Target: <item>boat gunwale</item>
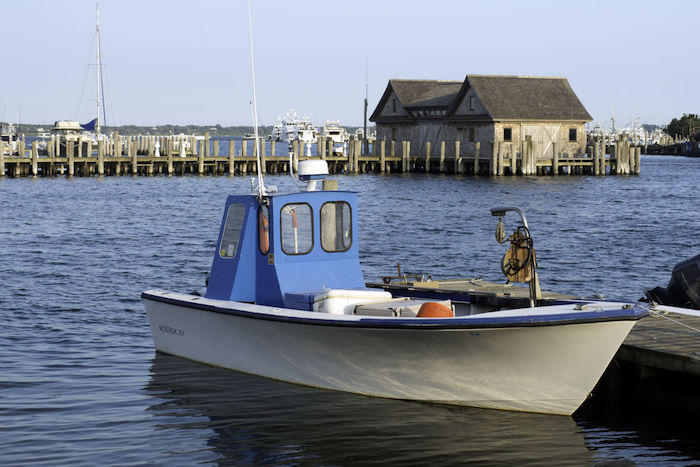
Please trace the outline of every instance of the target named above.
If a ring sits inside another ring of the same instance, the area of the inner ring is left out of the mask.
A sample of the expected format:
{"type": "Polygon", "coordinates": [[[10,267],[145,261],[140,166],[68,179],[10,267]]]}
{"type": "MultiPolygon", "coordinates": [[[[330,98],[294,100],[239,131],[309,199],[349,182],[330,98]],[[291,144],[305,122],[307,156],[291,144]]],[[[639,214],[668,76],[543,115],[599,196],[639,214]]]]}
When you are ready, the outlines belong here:
{"type": "MultiPolygon", "coordinates": [[[[346,315],[334,315],[333,319],[284,315],[218,306],[211,304],[161,295],[173,292],[151,290],[142,292],[142,299],[232,316],[304,325],[339,327],[389,329],[440,330],[466,330],[515,328],[589,324],[616,321],[636,321],[648,315],[648,311],[635,303],[630,308],[617,307],[605,310],[587,311],[573,311],[568,313],[532,315],[518,315],[495,317],[475,317],[471,315],[449,318],[382,317],[351,315],[355,318],[351,320],[339,318],[346,315]]],[[[242,302],[228,301],[227,303],[249,306],[265,306],[242,302]]],[[[311,313],[307,311],[276,307],[266,307],[268,308],[311,313]]],[[[581,303],[595,305],[596,301],[582,301],[581,303]]],[[[205,297],[192,296],[199,300],[205,297]]]]}

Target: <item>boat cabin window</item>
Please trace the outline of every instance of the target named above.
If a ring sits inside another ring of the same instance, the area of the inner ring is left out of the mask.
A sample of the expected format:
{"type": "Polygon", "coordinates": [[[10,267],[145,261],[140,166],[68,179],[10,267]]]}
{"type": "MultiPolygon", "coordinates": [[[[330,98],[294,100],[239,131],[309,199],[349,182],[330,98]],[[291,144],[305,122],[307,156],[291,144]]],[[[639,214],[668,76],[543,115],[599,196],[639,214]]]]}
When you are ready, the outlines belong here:
{"type": "Polygon", "coordinates": [[[321,245],[324,251],[331,252],[343,252],[348,250],[352,243],[352,222],[350,205],[346,202],[328,202],[323,204],[320,213],[320,219],[321,245]]]}
{"type": "Polygon", "coordinates": [[[259,248],[260,252],[264,255],[268,254],[269,250],[270,241],[269,236],[269,218],[268,207],[264,205],[261,205],[258,210],[258,234],[259,248]]]}
{"type": "Polygon", "coordinates": [[[290,203],[282,207],[280,218],[281,238],[281,245],[284,253],[290,255],[297,255],[309,253],[312,249],[313,245],[313,231],[312,227],[313,223],[311,206],[306,203],[290,203]]]}
{"type": "Polygon", "coordinates": [[[227,215],[219,250],[220,256],[233,258],[236,254],[237,248],[242,228],[243,220],[245,213],[245,207],[241,204],[231,204],[228,209],[227,215]]]}

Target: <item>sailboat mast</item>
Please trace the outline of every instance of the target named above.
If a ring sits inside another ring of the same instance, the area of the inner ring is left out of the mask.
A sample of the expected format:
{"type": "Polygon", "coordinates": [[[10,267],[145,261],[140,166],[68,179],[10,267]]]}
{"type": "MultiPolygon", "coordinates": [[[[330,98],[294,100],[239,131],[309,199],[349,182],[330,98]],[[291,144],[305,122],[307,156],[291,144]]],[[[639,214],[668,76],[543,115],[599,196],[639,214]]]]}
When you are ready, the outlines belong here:
{"type": "Polygon", "coordinates": [[[100,52],[101,48],[100,39],[99,16],[99,3],[97,3],[96,26],[96,45],[97,75],[97,81],[96,110],[95,133],[99,138],[100,132],[100,118],[101,92],[101,61],[100,52]]]}

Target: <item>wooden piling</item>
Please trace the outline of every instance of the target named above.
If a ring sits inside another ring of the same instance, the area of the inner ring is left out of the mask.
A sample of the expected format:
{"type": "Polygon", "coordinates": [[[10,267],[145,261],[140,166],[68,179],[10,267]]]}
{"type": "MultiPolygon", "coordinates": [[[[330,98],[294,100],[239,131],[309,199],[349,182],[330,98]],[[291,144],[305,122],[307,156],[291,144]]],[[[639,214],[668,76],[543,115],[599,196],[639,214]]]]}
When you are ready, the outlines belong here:
{"type": "Polygon", "coordinates": [[[446,149],[446,145],[445,141],[441,141],[440,146],[440,156],[439,167],[440,173],[445,173],[446,169],[445,165],[446,149]]]}
{"type": "Polygon", "coordinates": [[[427,140],[426,145],[425,168],[425,173],[430,173],[430,167],[431,147],[431,142],[427,140]]]}
{"type": "MultiPolygon", "coordinates": [[[[494,142],[496,149],[496,174],[499,176],[503,176],[505,172],[504,161],[504,156],[506,144],[500,141],[498,143],[494,142]]],[[[512,148],[512,144],[510,147],[512,148]]]]}
{"type": "Polygon", "coordinates": [[[641,147],[637,147],[636,149],[635,158],[635,169],[634,173],[635,175],[639,175],[641,170],[640,166],[641,164],[641,151],[642,151],[641,147]]]}
{"type": "MultiPolygon", "coordinates": [[[[200,141],[200,147],[198,153],[198,173],[199,175],[203,175],[204,171],[204,160],[205,154],[207,150],[206,148],[206,144],[208,141],[208,137],[207,138],[206,136],[204,141],[200,141]]],[[[207,134],[208,135],[208,131],[207,134]]]]}
{"type": "Polygon", "coordinates": [[[32,141],[31,149],[32,167],[32,176],[34,177],[38,176],[38,141],[34,140],[35,141],[32,141]]]}
{"type": "Polygon", "coordinates": [[[455,169],[454,173],[463,175],[463,167],[461,153],[460,140],[456,140],[455,143],[455,169]]]}
{"type": "Polygon", "coordinates": [[[235,153],[235,142],[232,138],[230,141],[229,139],[229,152],[228,156],[229,168],[229,175],[234,175],[235,173],[234,155],[235,153]]]}
{"type": "MultiPolygon", "coordinates": [[[[128,157],[130,158],[132,166],[132,170],[131,172],[133,176],[138,175],[138,151],[134,150],[136,149],[135,144],[128,144],[127,149],[128,157]]],[[[149,138],[149,146],[154,147],[155,143],[154,138],[149,138]]],[[[115,140],[115,145],[117,144],[115,140]]]]}
{"type": "Polygon", "coordinates": [[[480,165],[479,166],[480,146],[480,142],[477,141],[475,144],[475,153],[474,160],[473,173],[475,176],[479,175],[479,171],[480,165]]]}
{"type": "Polygon", "coordinates": [[[492,144],[492,154],[490,167],[489,172],[492,177],[498,174],[499,168],[501,164],[499,160],[500,145],[495,140],[492,144]]]}
{"type": "Polygon", "coordinates": [[[555,142],[553,142],[553,156],[552,171],[552,175],[559,175],[559,152],[558,147],[559,143],[555,142]]]}
{"type": "Polygon", "coordinates": [[[386,167],[386,153],[385,155],[386,147],[386,142],[385,140],[381,140],[380,145],[380,173],[385,173],[386,167]]]}
{"type": "Polygon", "coordinates": [[[68,176],[73,177],[75,173],[74,156],[73,152],[74,148],[74,142],[72,141],[66,140],[65,147],[66,145],[66,150],[68,162],[68,176]]]}
{"type": "Polygon", "coordinates": [[[5,154],[4,156],[5,146],[4,141],[0,140],[0,178],[5,177],[5,154]]]}
{"type": "Polygon", "coordinates": [[[511,175],[517,175],[517,148],[516,143],[510,143],[511,155],[511,175]]]}

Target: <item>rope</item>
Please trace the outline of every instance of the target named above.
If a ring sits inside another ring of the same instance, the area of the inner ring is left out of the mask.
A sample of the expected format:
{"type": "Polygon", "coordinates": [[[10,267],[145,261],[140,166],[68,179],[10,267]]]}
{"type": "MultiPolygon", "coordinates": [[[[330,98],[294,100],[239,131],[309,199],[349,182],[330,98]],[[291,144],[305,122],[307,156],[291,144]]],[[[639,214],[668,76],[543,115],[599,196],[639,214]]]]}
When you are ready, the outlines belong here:
{"type": "Polygon", "coordinates": [[[679,325],[687,328],[700,334],[700,329],[691,326],[674,319],[666,315],[667,312],[664,311],[663,313],[652,309],[653,308],[639,304],[638,305],[642,308],[649,312],[650,315],[667,319],[668,320],[679,325]]]}

